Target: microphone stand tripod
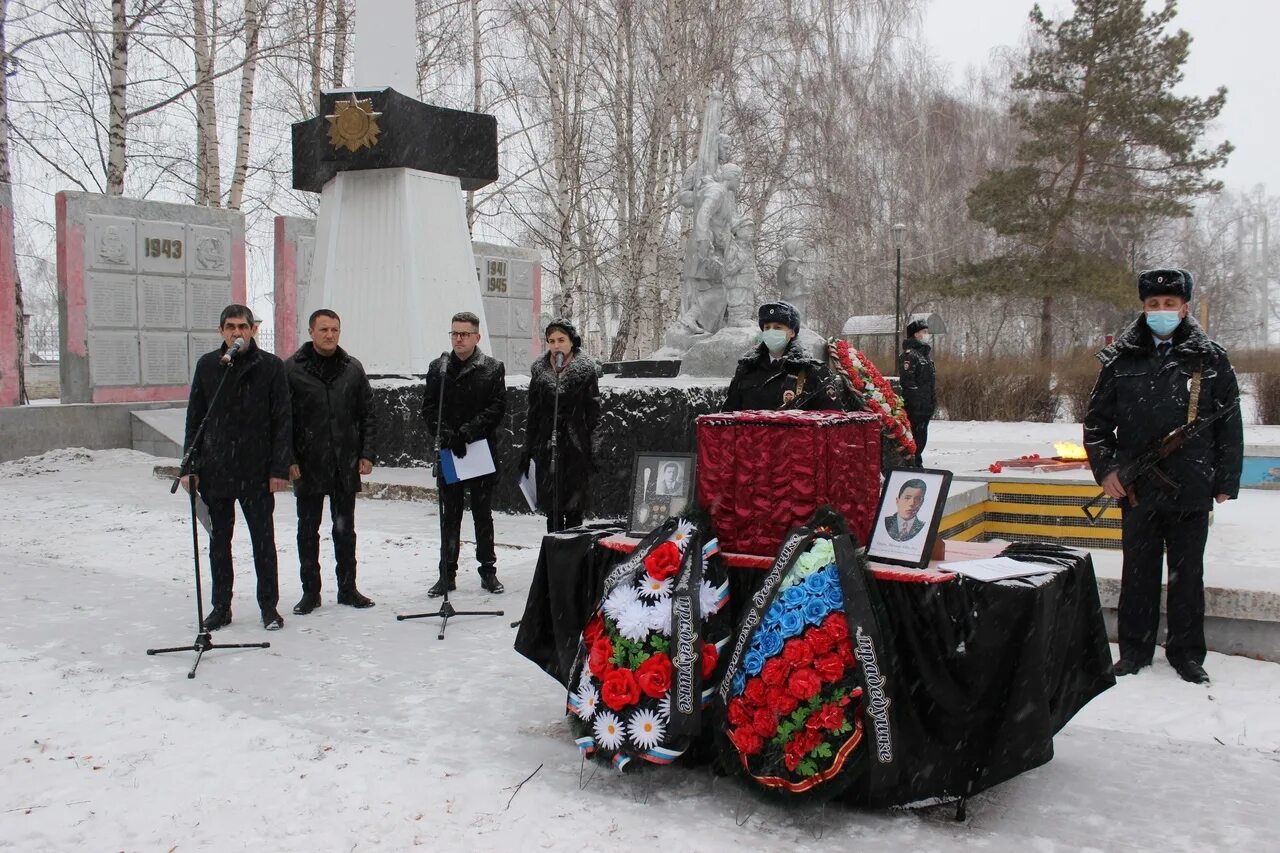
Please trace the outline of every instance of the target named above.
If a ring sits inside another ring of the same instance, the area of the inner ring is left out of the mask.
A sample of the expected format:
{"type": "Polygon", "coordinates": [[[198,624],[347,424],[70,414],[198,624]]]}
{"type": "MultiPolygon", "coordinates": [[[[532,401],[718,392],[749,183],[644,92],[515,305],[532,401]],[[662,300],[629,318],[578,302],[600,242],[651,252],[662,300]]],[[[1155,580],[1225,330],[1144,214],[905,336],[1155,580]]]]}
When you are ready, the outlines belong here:
{"type": "Polygon", "coordinates": [[[176,493],[183,476],[189,476],[188,485],[197,612],[197,636],[191,644],[184,646],[146,649],[146,655],[153,655],[184,651],[194,651],[197,657],[186,677],[193,680],[204,653],[213,649],[252,648],[270,648],[270,642],[225,644],[216,644],[212,641],[211,632],[204,628],[203,600],[197,518],[196,491],[198,478],[190,473],[195,469],[199,448],[208,422],[230,373],[232,362],[229,360],[198,429],[181,463],[179,473],[174,479],[170,494],[176,493]]]}
{"type": "MultiPolygon", "coordinates": [[[[437,473],[439,518],[442,550],[447,546],[447,533],[445,529],[444,490],[441,437],[443,429],[443,416],[445,381],[447,377],[448,353],[443,353],[440,362],[440,382],[434,448],[435,467],[437,473]]],[[[476,615],[487,616],[503,616],[505,611],[461,611],[454,608],[449,599],[449,590],[451,579],[447,574],[447,569],[441,568],[441,577],[443,593],[442,607],[437,611],[395,616],[398,622],[413,619],[438,617],[442,619],[437,640],[443,640],[449,619],[458,616],[476,615]]]]}

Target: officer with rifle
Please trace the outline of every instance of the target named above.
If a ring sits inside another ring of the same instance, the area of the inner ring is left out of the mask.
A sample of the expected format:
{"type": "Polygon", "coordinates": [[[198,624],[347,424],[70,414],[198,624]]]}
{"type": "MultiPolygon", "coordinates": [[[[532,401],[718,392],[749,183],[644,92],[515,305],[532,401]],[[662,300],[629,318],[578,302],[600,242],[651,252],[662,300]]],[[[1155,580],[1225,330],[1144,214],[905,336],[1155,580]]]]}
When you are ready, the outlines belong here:
{"type": "Polygon", "coordinates": [[[1193,286],[1192,275],[1181,268],[1142,271],[1137,282],[1144,310],[1113,344],[1097,354],[1102,367],[1092,393],[1084,423],[1084,442],[1096,482],[1121,506],[1123,563],[1118,624],[1120,658],[1113,668],[1117,676],[1133,674],[1152,663],[1159,621],[1162,563],[1168,561],[1166,659],[1184,681],[1202,684],[1210,682],[1205,670],[1203,555],[1211,506],[1237,497],[1243,457],[1243,435],[1237,380],[1224,348],[1209,338],[1188,312],[1193,286]]]}

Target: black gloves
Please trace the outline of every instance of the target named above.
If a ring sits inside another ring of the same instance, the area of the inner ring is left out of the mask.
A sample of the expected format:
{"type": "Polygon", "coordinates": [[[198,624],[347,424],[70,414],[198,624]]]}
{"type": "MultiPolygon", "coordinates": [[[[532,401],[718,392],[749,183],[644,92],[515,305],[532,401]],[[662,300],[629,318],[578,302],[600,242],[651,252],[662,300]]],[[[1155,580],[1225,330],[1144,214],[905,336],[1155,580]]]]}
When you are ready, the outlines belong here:
{"type": "Polygon", "coordinates": [[[455,457],[460,458],[465,457],[467,450],[467,441],[460,435],[451,438],[447,445],[448,449],[453,453],[455,457]]]}

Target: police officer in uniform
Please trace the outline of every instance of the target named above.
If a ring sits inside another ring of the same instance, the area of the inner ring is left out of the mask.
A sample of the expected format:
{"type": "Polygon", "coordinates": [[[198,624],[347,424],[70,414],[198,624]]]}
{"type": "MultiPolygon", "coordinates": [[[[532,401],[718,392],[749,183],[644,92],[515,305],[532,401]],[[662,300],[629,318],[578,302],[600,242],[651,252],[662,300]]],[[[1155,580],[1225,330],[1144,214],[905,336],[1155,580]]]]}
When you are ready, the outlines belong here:
{"type": "Polygon", "coordinates": [[[800,329],[800,317],[798,311],[786,301],[763,304],[757,312],[761,334],[761,343],[739,360],[722,412],[775,409],[839,410],[838,393],[827,366],[810,355],[795,341],[800,329]]]}

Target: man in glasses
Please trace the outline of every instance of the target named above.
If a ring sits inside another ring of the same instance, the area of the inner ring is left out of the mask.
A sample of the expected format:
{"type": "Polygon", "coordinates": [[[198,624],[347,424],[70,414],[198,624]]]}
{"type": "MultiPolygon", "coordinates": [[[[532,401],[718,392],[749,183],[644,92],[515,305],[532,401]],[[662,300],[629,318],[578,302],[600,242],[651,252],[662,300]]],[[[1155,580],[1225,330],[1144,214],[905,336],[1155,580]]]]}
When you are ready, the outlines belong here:
{"type": "MultiPolygon", "coordinates": [[[[465,457],[470,443],[487,439],[491,454],[496,450],[496,437],[505,413],[505,369],[503,364],[479,349],[480,333],[479,318],[472,312],[461,312],[453,315],[450,332],[451,346],[443,376],[441,370],[443,358],[432,362],[427,375],[422,414],[432,438],[439,437],[439,447],[450,450],[456,457],[465,457]]],[[[442,538],[438,580],[427,592],[431,598],[455,589],[464,498],[469,491],[476,541],[476,552],[482,588],[491,593],[503,593],[504,587],[497,578],[492,511],[492,494],[497,477],[496,473],[448,484],[437,470],[437,487],[440,506],[442,538]]]]}

